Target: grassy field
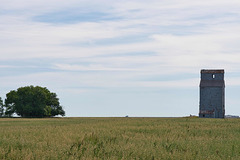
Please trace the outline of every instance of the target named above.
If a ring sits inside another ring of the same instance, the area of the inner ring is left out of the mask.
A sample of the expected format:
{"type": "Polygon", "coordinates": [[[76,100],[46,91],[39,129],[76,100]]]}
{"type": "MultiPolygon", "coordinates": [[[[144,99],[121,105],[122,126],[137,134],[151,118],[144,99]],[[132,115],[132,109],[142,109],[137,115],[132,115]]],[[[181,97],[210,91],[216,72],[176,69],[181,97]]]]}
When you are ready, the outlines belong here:
{"type": "Polygon", "coordinates": [[[146,159],[222,159],[240,159],[240,119],[210,119],[188,118],[62,118],[40,119],[2,118],[0,121],[0,159],[53,159],[146,159]]]}

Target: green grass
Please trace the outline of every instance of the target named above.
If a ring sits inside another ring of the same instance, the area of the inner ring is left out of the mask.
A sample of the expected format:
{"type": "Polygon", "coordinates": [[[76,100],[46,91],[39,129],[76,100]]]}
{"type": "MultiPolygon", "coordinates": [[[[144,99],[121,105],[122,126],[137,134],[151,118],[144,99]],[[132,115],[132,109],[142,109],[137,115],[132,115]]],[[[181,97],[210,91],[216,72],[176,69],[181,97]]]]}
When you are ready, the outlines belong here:
{"type": "Polygon", "coordinates": [[[211,119],[189,118],[62,118],[40,119],[2,118],[0,121],[0,159],[53,159],[139,159],[203,159],[240,159],[240,119],[211,119]]]}

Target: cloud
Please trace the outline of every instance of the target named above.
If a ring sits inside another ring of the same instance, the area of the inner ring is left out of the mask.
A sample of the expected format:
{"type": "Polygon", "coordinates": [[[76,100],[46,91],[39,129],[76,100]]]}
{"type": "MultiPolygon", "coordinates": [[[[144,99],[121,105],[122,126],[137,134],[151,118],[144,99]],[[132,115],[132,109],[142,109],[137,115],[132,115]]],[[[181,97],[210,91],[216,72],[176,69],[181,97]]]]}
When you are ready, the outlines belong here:
{"type": "Polygon", "coordinates": [[[135,71],[134,69],[124,68],[115,68],[109,67],[109,68],[102,65],[88,65],[90,66],[77,65],[61,64],[56,64],[54,68],[58,70],[73,71],[135,71]]]}
{"type": "MultiPolygon", "coordinates": [[[[175,0],[169,1],[165,0],[148,2],[144,1],[106,1],[96,1],[92,2],[71,0],[67,2],[54,0],[48,1],[29,1],[25,0],[20,4],[15,1],[8,1],[4,0],[1,4],[1,15],[0,32],[0,62],[10,62],[14,61],[28,63],[32,61],[41,60],[43,65],[55,72],[87,72],[91,75],[93,71],[106,72],[127,72],[121,76],[126,76],[127,83],[129,74],[136,80],[145,76],[164,75],[172,75],[180,73],[185,74],[191,74],[198,73],[201,68],[224,68],[229,72],[239,72],[239,43],[240,38],[239,29],[240,25],[238,21],[240,13],[239,9],[240,1],[213,0],[193,2],[195,1],[185,0],[180,2],[175,0]],[[54,22],[54,18],[58,18],[58,23],[54,22]],[[75,21],[70,23],[71,18],[75,21]]],[[[161,86],[162,82],[158,83],[154,82],[155,86],[161,86]]],[[[34,68],[28,74],[34,73],[34,68]]],[[[87,80],[96,78],[91,76],[87,80]]],[[[42,66],[40,63],[34,67],[42,66]]],[[[4,65],[0,68],[5,68],[8,66],[4,65]]],[[[110,76],[107,76],[111,82],[110,76]]]]}
{"type": "Polygon", "coordinates": [[[16,68],[16,66],[6,65],[0,65],[0,69],[12,68],[16,68]]]}

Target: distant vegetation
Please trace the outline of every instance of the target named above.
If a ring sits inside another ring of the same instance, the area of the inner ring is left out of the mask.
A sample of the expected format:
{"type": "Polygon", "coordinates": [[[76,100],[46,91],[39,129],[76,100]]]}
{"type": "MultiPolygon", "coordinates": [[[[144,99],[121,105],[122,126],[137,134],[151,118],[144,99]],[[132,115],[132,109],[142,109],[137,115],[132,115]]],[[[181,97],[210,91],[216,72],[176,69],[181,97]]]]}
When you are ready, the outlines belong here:
{"type": "Polygon", "coordinates": [[[214,119],[192,118],[124,118],[74,118],[30,119],[15,118],[9,119],[8,118],[0,119],[0,126],[1,130],[0,135],[0,159],[19,159],[23,160],[28,159],[95,159],[135,159],[139,160],[166,159],[172,160],[185,159],[225,159],[240,159],[240,119],[214,119]]]}
{"type": "Polygon", "coordinates": [[[4,114],[4,106],[2,98],[0,96],[0,116],[1,118],[4,114]]]}
{"type": "Polygon", "coordinates": [[[57,115],[61,115],[64,116],[65,112],[59,102],[59,98],[58,100],[57,95],[58,94],[50,92],[47,88],[38,86],[34,87],[35,86],[28,86],[24,87],[21,87],[6,94],[5,104],[4,105],[2,99],[0,99],[0,116],[11,117],[14,113],[18,115],[18,116],[30,118],[45,117],[52,117],[57,115]]]}

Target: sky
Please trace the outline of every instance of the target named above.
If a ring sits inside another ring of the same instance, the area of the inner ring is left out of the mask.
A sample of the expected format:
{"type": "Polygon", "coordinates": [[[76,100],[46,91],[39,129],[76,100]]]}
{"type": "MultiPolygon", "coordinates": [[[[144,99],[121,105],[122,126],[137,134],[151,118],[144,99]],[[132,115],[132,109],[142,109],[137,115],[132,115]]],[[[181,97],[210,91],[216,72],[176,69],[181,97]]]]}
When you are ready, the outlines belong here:
{"type": "Polygon", "coordinates": [[[134,117],[177,117],[193,115],[198,115],[199,107],[199,86],[201,69],[225,69],[226,99],[226,114],[240,115],[240,9],[240,0],[203,0],[199,1],[191,0],[121,0],[117,1],[105,0],[97,0],[93,1],[83,0],[0,0],[0,95],[4,100],[7,93],[20,87],[32,85],[46,87],[52,92],[57,93],[60,102],[66,112],[66,117],[122,117],[127,115],[134,117]]]}

